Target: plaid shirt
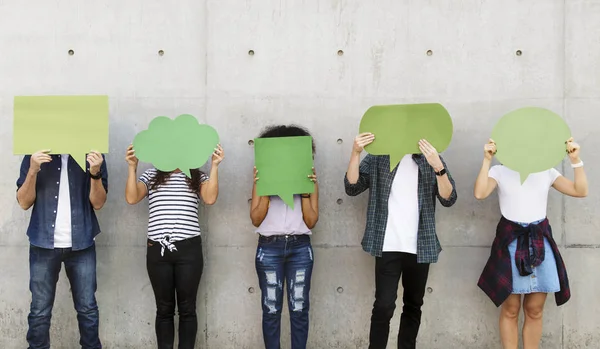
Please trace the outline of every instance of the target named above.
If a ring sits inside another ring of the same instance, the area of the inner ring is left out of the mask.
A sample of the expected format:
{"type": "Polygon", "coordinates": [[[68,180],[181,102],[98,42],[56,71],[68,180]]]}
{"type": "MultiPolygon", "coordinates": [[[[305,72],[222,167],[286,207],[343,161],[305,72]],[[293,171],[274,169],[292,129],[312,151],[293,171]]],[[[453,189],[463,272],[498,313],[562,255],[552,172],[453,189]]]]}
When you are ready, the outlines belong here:
{"type": "Polygon", "coordinates": [[[531,266],[539,265],[543,261],[544,251],[544,236],[548,239],[555,257],[559,277],[560,291],[555,293],[556,304],[559,306],[565,304],[570,298],[570,289],[565,265],[553,238],[551,228],[547,219],[538,224],[525,227],[510,221],[502,217],[497,227],[497,233],[492,245],[491,254],[478,282],[478,286],[486,293],[496,306],[500,306],[513,291],[510,253],[507,246],[516,238],[518,249],[514,257],[521,275],[526,276],[532,273],[531,266]],[[528,246],[530,237],[532,239],[534,255],[530,259],[528,246]]]}
{"type": "MultiPolygon", "coordinates": [[[[358,181],[354,184],[349,183],[346,176],[344,180],[346,193],[350,196],[356,196],[368,189],[370,189],[365,233],[362,242],[363,249],[374,256],[381,258],[388,217],[388,201],[397,169],[390,171],[390,160],[388,155],[378,156],[368,154],[360,164],[358,181]]],[[[417,263],[436,263],[442,249],[436,233],[435,216],[436,196],[443,206],[450,207],[456,202],[457,198],[454,181],[448,171],[447,175],[452,185],[452,195],[447,199],[442,198],[439,194],[437,187],[437,176],[423,155],[414,154],[413,159],[418,166],[419,171],[418,178],[418,195],[419,217],[417,244],[417,263]]],[[[447,164],[442,160],[445,169],[447,164]]]]}

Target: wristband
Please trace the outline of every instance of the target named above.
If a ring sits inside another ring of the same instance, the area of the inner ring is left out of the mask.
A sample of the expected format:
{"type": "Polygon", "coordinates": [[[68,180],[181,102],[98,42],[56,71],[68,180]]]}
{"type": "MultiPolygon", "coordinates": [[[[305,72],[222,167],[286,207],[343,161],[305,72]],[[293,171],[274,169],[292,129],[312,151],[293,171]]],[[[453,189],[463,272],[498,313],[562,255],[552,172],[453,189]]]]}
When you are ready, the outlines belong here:
{"type": "Polygon", "coordinates": [[[303,194],[302,193],[301,198],[310,198],[310,194],[303,194]]]}
{"type": "Polygon", "coordinates": [[[584,166],[584,165],[583,161],[578,162],[580,163],[575,164],[571,164],[571,167],[574,168],[579,168],[584,166]]]}
{"type": "Polygon", "coordinates": [[[91,171],[90,173],[90,177],[95,180],[98,180],[102,178],[102,173],[101,171],[97,171],[99,172],[95,175],[91,174],[91,171]]]}

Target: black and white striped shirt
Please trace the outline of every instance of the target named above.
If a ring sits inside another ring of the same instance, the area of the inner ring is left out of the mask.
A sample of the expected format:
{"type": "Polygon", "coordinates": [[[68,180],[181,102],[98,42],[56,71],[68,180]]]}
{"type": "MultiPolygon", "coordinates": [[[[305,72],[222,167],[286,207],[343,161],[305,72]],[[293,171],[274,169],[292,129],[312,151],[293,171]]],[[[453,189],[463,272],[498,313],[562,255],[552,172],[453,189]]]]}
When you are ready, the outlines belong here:
{"type": "MultiPolygon", "coordinates": [[[[149,208],[148,239],[155,241],[166,241],[171,243],[195,237],[201,234],[198,218],[198,206],[200,202],[199,191],[195,191],[190,190],[184,173],[180,172],[174,172],[168,177],[164,183],[154,190],[149,189],[157,173],[156,169],[153,168],[146,171],[140,176],[139,180],[145,184],[148,190],[149,208]]],[[[210,178],[206,175],[202,173],[201,182],[204,182],[210,178]]]]}

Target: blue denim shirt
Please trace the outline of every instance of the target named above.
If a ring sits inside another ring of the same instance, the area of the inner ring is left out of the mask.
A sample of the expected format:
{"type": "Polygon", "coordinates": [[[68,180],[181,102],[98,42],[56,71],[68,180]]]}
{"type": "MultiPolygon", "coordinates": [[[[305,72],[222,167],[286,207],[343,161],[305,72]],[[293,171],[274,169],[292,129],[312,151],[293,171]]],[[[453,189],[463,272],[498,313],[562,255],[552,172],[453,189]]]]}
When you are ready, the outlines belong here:
{"type": "MultiPolygon", "coordinates": [[[[59,155],[52,155],[52,162],[41,164],[41,171],[37,174],[36,189],[36,196],[27,233],[31,244],[41,248],[54,249],[54,227],[58,204],[61,164],[61,159],[59,155]]],[[[72,251],[80,250],[90,247],[94,242],[94,237],[100,233],[100,227],[89,197],[92,180],[89,175],[89,162],[87,166],[87,172],[83,171],[70,155],[68,164],[70,197],[71,201],[72,245],[72,251]]],[[[24,157],[20,170],[20,176],[17,182],[17,188],[21,187],[25,181],[30,165],[30,155],[24,157]]],[[[101,165],[103,187],[108,191],[108,181],[106,160],[101,165]]]]}

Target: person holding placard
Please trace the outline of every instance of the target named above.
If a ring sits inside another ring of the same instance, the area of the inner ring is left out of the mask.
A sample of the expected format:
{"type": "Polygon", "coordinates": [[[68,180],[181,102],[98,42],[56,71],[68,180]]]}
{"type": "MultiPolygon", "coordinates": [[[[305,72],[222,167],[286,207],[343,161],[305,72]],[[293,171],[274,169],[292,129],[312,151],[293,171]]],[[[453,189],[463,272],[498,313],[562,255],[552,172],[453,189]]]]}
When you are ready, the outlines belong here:
{"type": "MultiPolygon", "coordinates": [[[[580,147],[571,137],[566,143],[566,148],[574,173],[574,181],[569,180],[553,168],[539,172],[522,174],[504,165],[490,166],[497,149],[496,144],[491,138],[484,148],[484,159],[474,187],[474,196],[479,200],[486,199],[497,187],[502,217],[498,225],[490,256],[477,285],[490,297],[496,306],[501,306],[499,326],[502,343],[505,349],[518,349],[518,320],[521,306],[524,312],[525,318],[522,333],[524,349],[538,348],[542,334],[542,317],[547,294],[555,293],[556,301],[559,306],[567,302],[571,296],[565,265],[552,235],[552,231],[546,213],[549,190],[553,188],[563,194],[573,197],[586,197],[588,190],[588,183],[580,156],[580,147]]],[[[521,152],[530,151],[529,147],[520,146],[512,142],[509,146],[521,152]]],[[[531,154],[540,158],[545,154],[531,154]]],[[[546,138],[543,133],[540,142],[546,138]]]]}
{"type": "Polygon", "coordinates": [[[27,339],[30,349],[50,348],[50,327],[57,281],[63,263],[69,281],[79,326],[81,347],[85,349],[98,349],[102,348],[99,336],[99,312],[95,296],[96,288],[96,261],[95,236],[100,233],[100,228],[94,211],[102,208],[107,200],[108,180],[106,163],[103,155],[97,152],[91,152],[86,157],[86,168],[82,169],[76,160],[68,154],[50,155],[50,150],[44,150],[24,157],[21,165],[20,176],[17,182],[17,200],[22,209],[33,208],[27,233],[29,238],[30,288],[32,296],[31,307],[28,319],[29,328],[27,334],[27,339]]]}
{"type": "Polygon", "coordinates": [[[197,328],[196,301],[198,289],[203,270],[203,260],[201,234],[198,218],[198,206],[201,200],[208,205],[214,204],[218,196],[218,168],[225,155],[222,148],[219,144],[212,155],[212,165],[209,176],[198,169],[184,169],[191,174],[191,179],[181,170],[166,172],[153,168],[146,171],[138,178],[137,173],[138,159],[132,145],[127,150],[125,158],[129,166],[125,192],[126,202],[132,205],[137,204],[147,196],[149,200],[149,216],[147,250],[147,269],[154,293],[157,307],[155,325],[158,349],[174,348],[174,316],[176,305],[179,313],[179,349],[191,349],[195,347],[197,328]]]}
{"type": "MultiPolygon", "coordinates": [[[[288,287],[288,303],[291,325],[291,335],[292,349],[306,349],[309,330],[309,297],[314,257],[310,239],[311,231],[317,223],[319,214],[318,203],[319,196],[317,178],[313,167],[312,174],[304,176],[300,171],[296,174],[301,187],[313,187],[310,194],[305,193],[290,195],[291,204],[276,195],[259,196],[257,188],[262,172],[265,176],[264,180],[274,178],[267,173],[258,171],[255,166],[250,213],[251,220],[259,236],[255,264],[261,292],[263,338],[266,349],[280,349],[281,314],[284,296],[284,284],[288,287]]],[[[303,158],[308,157],[311,162],[311,142],[313,157],[315,152],[314,144],[308,131],[300,127],[279,125],[267,128],[255,142],[255,148],[259,140],[279,138],[279,144],[273,144],[269,150],[288,149],[285,141],[295,141],[287,137],[294,137],[300,141],[296,154],[278,152],[283,160],[293,158],[294,162],[284,169],[276,168],[283,165],[279,160],[270,158],[265,160],[275,165],[270,167],[272,172],[280,175],[293,166],[303,162],[303,158]],[[306,148],[302,147],[307,140],[306,148]]]]}
{"type": "Polygon", "coordinates": [[[361,161],[360,159],[363,149],[375,141],[375,135],[369,132],[363,132],[355,138],[348,168],[344,181],[346,193],[351,196],[356,196],[369,189],[369,198],[366,228],[362,243],[363,249],[375,257],[375,300],[372,312],[369,340],[369,349],[386,349],[388,340],[390,321],[394,313],[399,282],[402,278],[404,304],[398,336],[398,348],[406,349],[415,348],[421,320],[421,313],[430,264],[437,262],[441,248],[436,232],[435,212],[436,198],[445,207],[453,206],[457,199],[455,184],[444,161],[435,148],[424,138],[417,143],[421,154],[407,154],[402,156],[399,164],[390,166],[390,155],[368,155],[361,161]]]}

